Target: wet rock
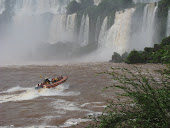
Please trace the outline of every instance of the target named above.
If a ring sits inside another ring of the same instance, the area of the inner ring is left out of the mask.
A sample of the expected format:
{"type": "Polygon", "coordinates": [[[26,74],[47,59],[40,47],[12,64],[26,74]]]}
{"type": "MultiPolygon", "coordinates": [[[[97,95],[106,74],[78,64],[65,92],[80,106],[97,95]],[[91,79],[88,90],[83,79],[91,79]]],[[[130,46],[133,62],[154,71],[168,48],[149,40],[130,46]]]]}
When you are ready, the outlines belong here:
{"type": "Polygon", "coordinates": [[[123,61],[121,56],[116,52],[114,52],[114,54],[112,56],[112,60],[111,60],[108,62],[113,62],[118,63],[123,61]]]}
{"type": "Polygon", "coordinates": [[[149,47],[145,47],[144,50],[144,51],[149,52],[153,52],[153,48],[149,47]]]}
{"type": "Polygon", "coordinates": [[[122,60],[125,61],[129,54],[126,52],[122,54],[122,60]]]}

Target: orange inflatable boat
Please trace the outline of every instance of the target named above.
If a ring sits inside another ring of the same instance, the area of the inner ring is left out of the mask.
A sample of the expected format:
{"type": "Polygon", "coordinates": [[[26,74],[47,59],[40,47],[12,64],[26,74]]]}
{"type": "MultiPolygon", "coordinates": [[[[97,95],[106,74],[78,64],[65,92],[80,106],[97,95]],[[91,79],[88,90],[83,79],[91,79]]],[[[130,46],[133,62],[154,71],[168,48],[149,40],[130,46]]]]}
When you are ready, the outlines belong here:
{"type": "Polygon", "coordinates": [[[36,86],[38,85],[36,85],[35,89],[50,88],[53,88],[65,82],[68,78],[68,76],[64,76],[66,77],[59,77],[55,79],[51,79],[53,80],[48,83],[44,83],[40,85],[36,86]]]}

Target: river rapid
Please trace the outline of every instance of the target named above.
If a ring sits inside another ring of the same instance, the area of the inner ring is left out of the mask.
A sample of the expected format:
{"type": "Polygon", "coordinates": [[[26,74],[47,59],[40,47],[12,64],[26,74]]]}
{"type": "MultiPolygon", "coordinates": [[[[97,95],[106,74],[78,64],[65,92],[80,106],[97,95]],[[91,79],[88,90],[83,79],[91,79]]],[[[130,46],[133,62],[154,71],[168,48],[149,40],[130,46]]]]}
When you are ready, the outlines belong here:
{"type": "MultiPolygon", "coordinates": [[[[110,71],[110,67],[115,67],[133,69],[134,65],[128,65],[123,63],[106,63],[103,62],[99,63],[81,63],[73,64],[47,65],[39,65],[17,66],[1,66],[0,69],[0,126],[3,128],[14,127],[39,128],[50,127],[54,128],[71,127],[73,125],[80,124],[75,127],[82,128],[84,126],[83,122],[87,122],[90,120],[83,118],[92,114],[100,114],[108,104],[106,101],[113,100],[117,103],[116,97],[116,93],[121,91],[114,89],[103,92],[103,88],[110,86],[114,82],[111,77],[104,74],[96,75],[101,72],[110,71]],[[46,77],[53,78],[62,74],[63,76],[66,75],[70,78],[64,83],[55,88],[48,89],[44,89],[39,92],[33,88],[35,85],[43,81],[43,78],[46,77]],[[43,76],[41,79],[40,75],[43,76]]],[[[135,65],[143,70],[153,71],[165,67],[160,64],[145,64],[143,65],[135,65]]],[[[122,98],[121,100],[127,100],[122,98]]]]}

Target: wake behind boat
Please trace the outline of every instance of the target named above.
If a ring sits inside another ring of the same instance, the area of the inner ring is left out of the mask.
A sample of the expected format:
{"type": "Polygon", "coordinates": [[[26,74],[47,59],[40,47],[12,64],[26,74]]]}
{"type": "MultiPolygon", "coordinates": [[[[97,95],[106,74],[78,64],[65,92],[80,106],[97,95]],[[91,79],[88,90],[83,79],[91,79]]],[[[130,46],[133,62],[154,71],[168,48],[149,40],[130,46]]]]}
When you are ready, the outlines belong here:
{"type": "Polygon", "coordinates": [[[62,77],[63,76],[59,77],[58,77],[51,80],[47,78],[45,79],[43,83],[36,85],[35,89],[40,90],[38,89],[47,88],[53,88],[65,82],[68,78],[68,76],[62,77]]]}

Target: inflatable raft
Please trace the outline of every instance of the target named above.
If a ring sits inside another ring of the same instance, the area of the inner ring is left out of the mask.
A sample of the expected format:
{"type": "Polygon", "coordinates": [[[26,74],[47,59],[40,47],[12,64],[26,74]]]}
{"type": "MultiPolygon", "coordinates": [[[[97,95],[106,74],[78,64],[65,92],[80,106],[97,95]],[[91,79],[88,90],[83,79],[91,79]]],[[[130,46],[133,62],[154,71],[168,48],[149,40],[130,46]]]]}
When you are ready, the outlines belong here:
{"type": "Polygon", "coordinates": [[[44,83],[41,85],[35,87],[35,89],[40,90],[38,89],[47,88],[53,88],[65,82],[68,78],[68,76],[64,76],[66,77],[58,78],[56,79],[58,79],[55,83],[55,80],[53,83],[53,81],[49,84],[44,83]]]}

